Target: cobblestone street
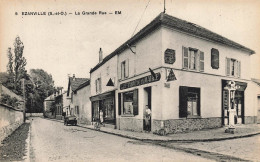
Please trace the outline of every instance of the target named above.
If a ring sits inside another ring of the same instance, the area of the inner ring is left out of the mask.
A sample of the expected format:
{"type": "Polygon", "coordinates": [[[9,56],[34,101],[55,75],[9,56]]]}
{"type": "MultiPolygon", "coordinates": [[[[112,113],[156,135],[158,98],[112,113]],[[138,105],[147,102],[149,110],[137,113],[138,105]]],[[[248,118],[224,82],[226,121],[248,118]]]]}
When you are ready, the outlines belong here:
{"type": "Polygon", "coordinates": [[[116,161],[180,161],[209,161],[207,159],[197,156],[180,151],[162,147],[150,143],[146,143],[135,140],[131,140],[113,135],[74,126],[64,126],[63,123],[40,118],[31,118],[31,135],[30,158],[31,161],[116,161]]]}

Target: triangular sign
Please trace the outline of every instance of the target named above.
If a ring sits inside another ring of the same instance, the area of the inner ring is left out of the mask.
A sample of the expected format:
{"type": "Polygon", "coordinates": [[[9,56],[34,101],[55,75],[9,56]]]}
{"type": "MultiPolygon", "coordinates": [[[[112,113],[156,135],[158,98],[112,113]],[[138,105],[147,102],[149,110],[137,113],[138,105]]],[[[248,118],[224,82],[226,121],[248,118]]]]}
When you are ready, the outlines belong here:
{"type": "Polygon", "coordinates": [[[114,84],[111,78],[110,78],[106,86],[114,86],[114,84]]]}
{"type": "Polygon", "coordinates": [[[171,69],[169,74],[167,78],[167,81],[170,81],[177,80],[175,75],[172,69],[171,69]]]}

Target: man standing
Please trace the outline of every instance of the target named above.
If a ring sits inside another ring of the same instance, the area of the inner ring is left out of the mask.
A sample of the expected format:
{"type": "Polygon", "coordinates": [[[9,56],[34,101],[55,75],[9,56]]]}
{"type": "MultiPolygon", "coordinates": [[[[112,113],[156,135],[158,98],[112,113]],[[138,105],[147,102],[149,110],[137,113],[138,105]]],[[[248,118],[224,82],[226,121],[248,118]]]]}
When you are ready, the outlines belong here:
{"type": "Polygon", "coordinates": [[[144,115],[145,123],[145,131],[149,131],[147,132],[151,131],[151,112],[152,114],[151,110],[148,105],[146,105],[145,116],[144,115]]]}

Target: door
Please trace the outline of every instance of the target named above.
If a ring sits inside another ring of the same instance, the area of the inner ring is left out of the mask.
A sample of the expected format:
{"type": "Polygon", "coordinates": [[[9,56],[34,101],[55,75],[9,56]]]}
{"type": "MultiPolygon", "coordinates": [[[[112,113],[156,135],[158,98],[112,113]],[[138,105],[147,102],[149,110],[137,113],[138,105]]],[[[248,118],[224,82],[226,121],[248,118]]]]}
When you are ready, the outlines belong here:
{"type": "Polygon", "coordinates": [[[151,87],[147,87],[145,88],[144,89],[144,109],[143,114],[144,112],[143,121],[143,130],[151,131],[152,123],[152,114],[151,112],[151,117],[149,121],[148,122],[149,123],[147,127],[146,122],[148,121],[144,121],[147,120],[145,115],[146,113],[146,109],[147,105],[148,107],[151,111],[152,113],[152,103],[151,98],[152,100],[151,96],[152,97],[151,91],[151,87]]]}

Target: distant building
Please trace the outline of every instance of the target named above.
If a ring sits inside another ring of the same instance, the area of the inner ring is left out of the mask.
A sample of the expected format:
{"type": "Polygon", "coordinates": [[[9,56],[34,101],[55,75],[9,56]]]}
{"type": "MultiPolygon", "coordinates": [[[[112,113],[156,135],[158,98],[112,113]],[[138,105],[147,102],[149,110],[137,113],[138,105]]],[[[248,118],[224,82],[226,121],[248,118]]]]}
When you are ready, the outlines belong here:
{"type": "Polygon", "coordinates": [[[223,126],[228,124],[228,115],[227,106],[231,103],[227,99],[227,93],[225,89],[229,81],[233,81],[240,87],[236,90],[235,97],[236,120],[235,123],[240,124],[256,123],[257,113],[257,107],[255,85],[251,80],[250,75],[250,56],[256,52],[246,47],[197,25],[163,13],[161,13],[151,22],[131,38],[106,57],[99,56],[100,59],[98,64],[90,70],[91,80],[91,90],[92,118],[99,118],[99,112],[101,109],[105,112],[104,116],[108,123],[114,124],[117,129],[136,131],[143,131],[144,127],[144,113],[146,104],[150,107],[152,112],[151,127],[152,132],[157,132],[163,128],[168,133],[182,132],[207,128],[214,128],[223,126]]]}
{"type": "Polygon", "coordinates": [[[51,108],[54,106],[55,102],[55,97],[53,93],[52,95],[51,95],[44,100],[44,112],[43,113],[45,117],[50,117],[54,116],[54,111],[51,111],[51,108]]]}
{"type": "Polygon", "coordinates": [[[81,123],[90,124],[91,120],[91,105],[89,97],[90,97],[90,79],[86,78],[76,78],[74,74],[73,77],[69,77],[68,89],[67,94],[67,99],[71,101],[70,102],[69,106],[65,108],[67,110],[65,111],[67,115],[73,115],[77,116],[77,119],[79,123],[81,123]]]}

